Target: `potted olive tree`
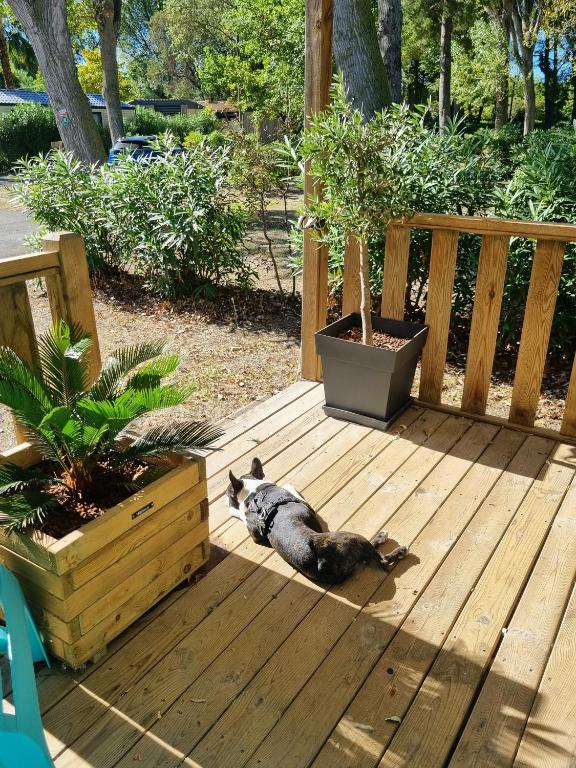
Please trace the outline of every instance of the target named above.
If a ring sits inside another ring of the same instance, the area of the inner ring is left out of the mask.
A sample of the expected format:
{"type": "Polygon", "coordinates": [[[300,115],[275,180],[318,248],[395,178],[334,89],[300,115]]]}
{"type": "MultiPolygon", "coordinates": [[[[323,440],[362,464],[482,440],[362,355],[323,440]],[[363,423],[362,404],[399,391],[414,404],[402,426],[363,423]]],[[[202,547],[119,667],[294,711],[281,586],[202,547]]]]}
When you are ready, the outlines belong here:
{"type": "Polygon", "coordinates": [[[408,405],[418,356],[425,342],[427,329],[422,325],[374,316],[371,312],[369,241],[385,234],[388,223],[409,216],[413,209],[414,185],[407,159],[408,152],[417,150],[417,134],[414,130],[413,116],[404,108],[394,108],[377,114],[369,122],[349,105],[341,87],[336,86],[330,108],[312,118],[302,143],[302,155],[311,173],[319,182],[323,195],[307,200],[305,221],[313,226],[319,221],[324,229],[316,229],[318,238],[322,238],[327,227],[334,226],[358,240],[359,248],[361,305],[359,313],[349,314],[316,333],[316,349],[322,360],[327,414],[383,429],[408,405]]]}
{"type": "Polygon", "coordinates": [[[0,559],[17,574],[51,653],[75,668],[104,650],[107,643],[207,560],[209,554],[206,479],[204,458],[191,452],[210,447],[221,431],[203,422],[170,423],[164,419],[136,435],[130,430],[134,420],[153,412],[183,403],[194,388],[162,381],[178,367],[179,356],[167,353],[165,342],[146,342],[120,349],[107,360],[94,384],[88,384],[88,355],[92,341],[81,330],[61,322],[39,339],[39,364],[31,369],[10,348],[0,348],[0,403],[9,407],[29,441],[0,456],[0,559]]]}

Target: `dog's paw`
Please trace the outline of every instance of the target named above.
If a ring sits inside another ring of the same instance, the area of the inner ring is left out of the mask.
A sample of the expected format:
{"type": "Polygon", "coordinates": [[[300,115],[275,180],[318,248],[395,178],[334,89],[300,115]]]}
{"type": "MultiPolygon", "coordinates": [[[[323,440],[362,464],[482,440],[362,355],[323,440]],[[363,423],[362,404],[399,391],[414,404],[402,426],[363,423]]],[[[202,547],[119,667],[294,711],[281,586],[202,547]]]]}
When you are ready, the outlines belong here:
{"type": "Polygon", "coordinates": [[[372,545],[376,547],[381,545],[385,543],[388,539],[388,535],[387,531],[382,530],[371,539],[372,545]]]}

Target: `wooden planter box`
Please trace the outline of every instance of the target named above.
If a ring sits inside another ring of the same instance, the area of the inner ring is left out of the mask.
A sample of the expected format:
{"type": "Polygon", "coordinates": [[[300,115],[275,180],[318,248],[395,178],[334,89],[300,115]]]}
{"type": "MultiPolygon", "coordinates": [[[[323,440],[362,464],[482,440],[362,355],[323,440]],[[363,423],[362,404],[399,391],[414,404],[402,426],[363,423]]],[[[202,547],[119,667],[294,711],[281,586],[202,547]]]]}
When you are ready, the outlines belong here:
{"type": "MultiPolygon", "coordinates": [[[[208,501],[204,458],[173,456],[173,469],[161,478],[106,512],[103,516],[58,540],[44,534],[7,534],[0,530],[0,560],[17,575],[50,653],[75,668],[105,651],[108,643],[181,582],[189,578],[209,558],[208,501]]],[[[2,455],[14,463],[30,466],[35,460],[29,447],[23,446],[2,455]]]]}

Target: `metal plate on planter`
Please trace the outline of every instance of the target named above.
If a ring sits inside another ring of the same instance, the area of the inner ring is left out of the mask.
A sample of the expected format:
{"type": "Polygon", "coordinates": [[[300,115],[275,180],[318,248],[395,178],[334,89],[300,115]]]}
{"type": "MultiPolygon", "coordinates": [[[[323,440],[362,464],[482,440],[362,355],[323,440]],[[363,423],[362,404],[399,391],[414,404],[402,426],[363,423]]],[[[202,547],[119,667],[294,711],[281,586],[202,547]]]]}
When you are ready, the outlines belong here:
{"type": "Polygon", "coordinates": [[[141,516],[154,507],[154,502],[149,502],[149,503],[133,513],[132,515],[132,519],[136,519],[141,516]]]}

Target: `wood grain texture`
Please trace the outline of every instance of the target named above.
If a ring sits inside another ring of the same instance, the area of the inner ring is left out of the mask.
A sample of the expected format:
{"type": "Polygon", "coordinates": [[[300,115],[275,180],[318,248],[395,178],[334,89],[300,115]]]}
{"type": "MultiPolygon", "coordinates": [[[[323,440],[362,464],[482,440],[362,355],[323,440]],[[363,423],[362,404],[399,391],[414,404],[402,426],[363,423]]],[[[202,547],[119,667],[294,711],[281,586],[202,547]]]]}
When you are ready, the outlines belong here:
{"type": "Polygon", "coordinates": [[[440,403],[447,349],[458,242],[458,233],[453,231],[444,231],[440,230],[433,233],[425,322],[429,327],[428,336],[422,355],[419,397],[423,401],[431,403],[440,403]]]}
{"type": "Polygon", "coordinates": [[[380,764],[381,768],[389,768],[408,765],[418,768],[444,764],[478,688],[505,626],[517,602],[550,528],[552,520],[574,475],[574,470],[551,462],[545,465],[539,477],[527,494],[446,639],[428,674],[384,755],[380,764]]]}
{"type": "MultiPolygon", "coordinates": [[[[457,747],[449,764],[451,768],[501,768],[512,765],[528,717],[534,702],[539,706],[537,693],[576,575],[576,486],[574,480],[557,514],[544,547],[508,627],[457,747]]],[[[550,724],[557,728],[557,718],[550,724]]]]}
{"type": "MultiPolygon", "coordinates": [[[[6,286],[0,286],[0,346],[5,346],[11,349],[25,362],[30,365],[36,365],[38,361],[38,351],[35,332],[29,298],[25,282],[6,286]]],[[[18,443],[26,442],[25,434],[15,419],[14,423],[16,439],[18,443]]]]}
{"type": "MultiPolygon", "coordinates": [[[[76,234],[68,232],[48,234],[44,240],[45,249],[58,250],[61,285],[63,307],[65,314],[63,318],[70,324],[77,323],[92,338],[92,346],[90,352],[90,382],[96,378],[101,368],[101,357],[87,262],[83,238],[76,234]]],[[[49,297],[51,297],[54,288],[51,282],[49,297]]]]}
{"type": "Polygon", "coordinates": [[[485,414],[495,352],[507,261],[509,238],[489,235],[483,238],[480,254],[467,356],[466,369],[461,409],[473,413],[485,414]]]}
{"type": "Polygon", "coordinates": [[[530,426],[534,424],[541,388],[547,351],[564,257],[564,243],[556,241],[538,241],[534,253],[530,283],[527,299],[515,375],[509,417],[509,421],[530,426]]]}
{"type": "Polygon", "coordinates": [[[361,301],[360,278],[360,265],[359,242],[357,238],[354,234],[348,234],[346,238],[344,257],[343,288],[342,291],[342,316],[352,313],[359,312],[361,301]]]}
{"type": "MultiPolygon", "coordinates": [[[[301,356],[301,372],[303,378],[319,381],[322,375],[320,358],[316,355],[314,334],[326,324],[326,308],[328,292],[328,247],[314,240],[310,231],[305,229],[303,250],[301,356]]],[[[332,77],[332,41],[333,11],[332,0],[307,0],[306,5],[305,38],[305,123],[313,115],[326,107],[330,99],[330,89],[332,77]]],[[[304,186],[305,200],[322,193],[318,181],[313,179],[306,167],[304,186]]]]}
{"type": "Polygon", "coordinates": [[[41,252],[12,257],[0,260],[0,278],[4,279],[20,276],[22,280],[33,279],[36,273],[55,267],[59,267],[59,258],[58,249],[50,246],[41,252]]]}
{"type": "Polygon", "coordinates": [[[410,237],[410,229],[389,225],[386,235],[386,239],[382,291],[381,316],[400,320],[404,320],[405,301],[409,259],[410,237]]]}
{"type": "Polygon", "coordinates": [[[564,768],[573,766],[576,753],[576,689],[574,685],[574,671],[576,663],[576,587],[574,587],[539,687],[535,701],[514,762],[514,768],[564,768]]]}
{"type": "Polygon", "coordinates": [[[476,217],[423,213],[418,213],[405,222],[398,222],[398,225],[410,228],[439,229],[453,230],[484,235],[488,234],[500,236],[521,236],[533,238],[557,240],[567,242],[576,241],[576,226],[568,224],[547,222],[532,222],[517,220],[501,219],[493,217],[476,217]]]}
{"type": "Polygon", "coordinates": [[[571,375],[567,393],[562,424],[560,431],[561,434],[576,437],[576,354],[573,363],[571,375]]]}

